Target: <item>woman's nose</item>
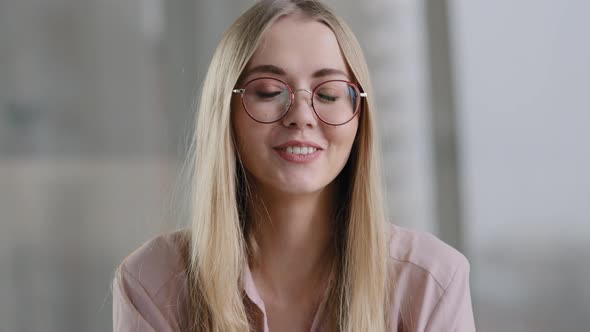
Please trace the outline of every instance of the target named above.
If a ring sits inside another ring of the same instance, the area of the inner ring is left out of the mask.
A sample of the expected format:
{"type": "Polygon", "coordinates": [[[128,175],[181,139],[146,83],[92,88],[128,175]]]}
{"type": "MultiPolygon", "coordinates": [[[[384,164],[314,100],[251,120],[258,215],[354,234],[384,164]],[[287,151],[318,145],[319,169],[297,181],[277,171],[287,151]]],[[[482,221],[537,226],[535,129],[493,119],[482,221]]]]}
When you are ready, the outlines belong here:
{"type": "Polygon", "coordinates": [[[294,95],[293,102],[288,112],[283,119],[283,123],[285,126],[302,128],[306,126],[313,127],[317,125],[317,119],[312,106],[312,92],[306,89],[299,89],[294,91],[294,95]]]}

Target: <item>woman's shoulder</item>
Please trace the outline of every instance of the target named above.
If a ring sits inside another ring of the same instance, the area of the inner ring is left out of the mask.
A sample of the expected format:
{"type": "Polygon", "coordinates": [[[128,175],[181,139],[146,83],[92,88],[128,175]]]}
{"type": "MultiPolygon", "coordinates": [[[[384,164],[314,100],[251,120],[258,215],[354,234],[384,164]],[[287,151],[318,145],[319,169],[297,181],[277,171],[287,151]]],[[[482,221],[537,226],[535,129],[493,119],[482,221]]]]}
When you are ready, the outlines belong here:
{"type": "Polygon", "coordinates": [[[391,224],[387,227],[389,232],[389,254],[390,266],[393,272],[393,317],[395,326],[405,326],[408,330],[447,331],[475,331],[470,295],[469,278],[470,265],[466,257],[461,253],[432,234],[422,231],[412,230],[391,224]]]}
{"type": "Polygon", "coordinates": [[[432,278],[440,287],[445,288],[450,284],[455,273],[459,270],[469,270],[469,263],[466,257],[460,252],[430,233],[422,231],[414,230],[392,224],[388,224],[389,238],[389,259],[396,265],[420,271],[432,278]]]}
{"type": "Polygon", "coordinates": [[[187,296],[187,279],[188,245],[189,233],[185,230],[179,230],[158,235],[147,241],[127,256],[117,268],[113,282],[113,322],[115,331],[146,330],[168,331],[178,330],[185,325],[187,296]]]}
{"type": "Polygon", "coordinates": [[[166,284],[173,280],[186,277],[186,273],[188,254],[188,244],[189,234],[187,229],[180,229],[161,234],[148,240],[124,258],[119,267],[117,273],[122,277],[128,279],[132,279],[140,284],[149,293],[156,293],[166,284]]]}

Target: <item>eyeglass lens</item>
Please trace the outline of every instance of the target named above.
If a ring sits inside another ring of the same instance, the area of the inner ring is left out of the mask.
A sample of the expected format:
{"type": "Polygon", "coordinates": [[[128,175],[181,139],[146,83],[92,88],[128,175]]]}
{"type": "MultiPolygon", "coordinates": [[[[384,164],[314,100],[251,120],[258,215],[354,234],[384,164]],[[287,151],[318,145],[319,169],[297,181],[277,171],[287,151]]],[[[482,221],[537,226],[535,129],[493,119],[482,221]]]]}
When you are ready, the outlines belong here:
{"type": "MultiPolygon", "coordinates": [[[[268,123],[276,121],[279,119],[288,111],[291,104],[291,97],[289,88],[284,82],[269,78],[252,80],[245,88],[243,96],[243,101],[247,112],[257,121],[268,123]]],[[[358,108],[360,101],[358,89],[353,85],[347,82],[341,81],[328,81],[318,86],[314,91],[312,98],[312,104],[315,111],[322,121],[327,123],[336,125],[344,123],[350,120],[355,114],[358,108]]]]}

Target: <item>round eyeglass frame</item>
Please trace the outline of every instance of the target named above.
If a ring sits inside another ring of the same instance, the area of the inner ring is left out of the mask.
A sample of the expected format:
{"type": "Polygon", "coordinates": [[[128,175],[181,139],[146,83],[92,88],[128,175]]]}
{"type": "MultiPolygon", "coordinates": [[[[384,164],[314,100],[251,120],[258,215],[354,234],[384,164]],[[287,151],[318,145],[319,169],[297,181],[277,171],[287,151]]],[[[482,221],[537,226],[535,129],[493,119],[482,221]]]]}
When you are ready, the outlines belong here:
{"type": "Polygon", "coordinates": [[[243,88],[237,88],[232,90],[232,93],[241,95],[241,102],[244,109],[251,119],[259,123],[268,124],[274,123],[280,121],[290,110],[293,104],[294,104],[295,92],[302,90],[311,93],[311,106],[314,113],[323,123],[334,126],[341,126],[353,120],[357,114],[359,114],[362,108],[362,99],[357,103],[356,108],[351,118],[344,122],[336,124],[328,122],[321,117],[316,110],[314,104],[314,96],[317,89],[325,83],[334,82],[341,82],[346,83],[352,86],[358,94],[359,98],[363,98],[367,97],[367,93],[361,91],[359,87],[355,83],[345,80],[329,80],[319,83],[311,92],[306,89],[299,89],[294,92],[289,84],[282,80],[274,77],[257,77],[247,82],[243,88]],[[271,121],[261,121],[253,117],[246,106],[244,100],[244,94],[249,84],[258,80],[262,80],[263,79],[271,79],[282,83],[288,88],[290,95],[290,102],[289,106],[278,119],[271,121]]]}

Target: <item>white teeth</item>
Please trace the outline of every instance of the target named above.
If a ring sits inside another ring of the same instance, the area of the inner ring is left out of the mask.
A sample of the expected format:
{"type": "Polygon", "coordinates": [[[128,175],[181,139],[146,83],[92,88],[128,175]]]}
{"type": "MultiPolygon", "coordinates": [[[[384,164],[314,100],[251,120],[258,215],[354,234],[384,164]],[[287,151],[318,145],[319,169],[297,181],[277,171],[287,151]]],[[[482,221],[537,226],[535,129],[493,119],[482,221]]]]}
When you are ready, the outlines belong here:
{"type": "Polygon", "coordinates": [[[297,154],[302,155],[311,154],[317,151],[317,148],[313,147],[292,147],[290,146],[285,149],[287,153],[293,154],[297,154]]]}

